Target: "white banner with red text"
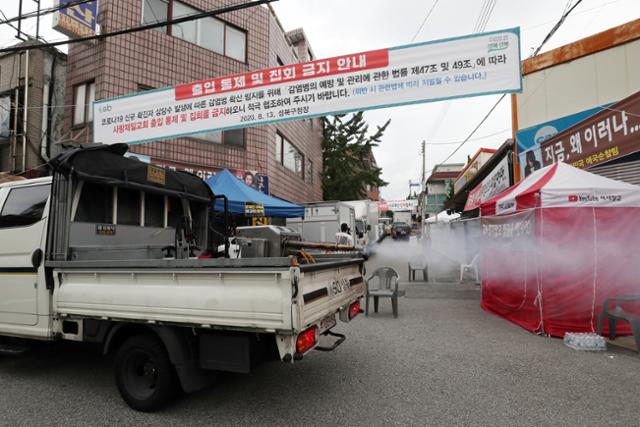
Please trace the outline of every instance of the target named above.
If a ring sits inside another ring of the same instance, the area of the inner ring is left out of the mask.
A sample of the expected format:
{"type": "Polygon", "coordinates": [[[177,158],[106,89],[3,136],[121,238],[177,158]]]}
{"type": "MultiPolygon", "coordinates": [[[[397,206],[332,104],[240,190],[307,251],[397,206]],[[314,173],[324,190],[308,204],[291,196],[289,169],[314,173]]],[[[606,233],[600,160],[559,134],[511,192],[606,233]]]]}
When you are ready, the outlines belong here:
{"type": "Polygon", "coordinates": [[[520,92],[522,88],[520,61],[519,28],[505,30],[365,52],[221,77],[114,98],[94,101],[94,141],[103,144],[124,143],[132,144],[208,132],[356,111],[498,93],[520,92]]]}

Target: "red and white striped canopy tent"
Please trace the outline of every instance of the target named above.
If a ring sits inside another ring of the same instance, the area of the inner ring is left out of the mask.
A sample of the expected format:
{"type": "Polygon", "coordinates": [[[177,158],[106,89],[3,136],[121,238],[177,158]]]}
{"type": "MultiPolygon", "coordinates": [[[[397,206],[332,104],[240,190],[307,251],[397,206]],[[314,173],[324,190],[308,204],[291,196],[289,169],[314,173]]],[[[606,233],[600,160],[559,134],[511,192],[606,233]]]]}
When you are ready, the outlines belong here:
{"type": "MultiPolygon", "coordinates": [[[[591,332],[595,330],[597,318],[605,298],[625,293],[640,293],[640,269],[636,254],[637,249],[640,245],[640,187],[602,177],[563,163],[558,163],[536,171],[524,180],[481,205],[482,237],[481,265],[482,277],[482,307],[533,332],[562,336],[567,332],[591,332]]],[[[629,333],[628,327],[624,326],[619,332],[629,333]]]]}
{"type": "Polygon", "coordinates": [[[640,207],[640,187],[633,185],[599,176],[571,166],[565,163],[557,163],[535,171],[519,183],[481,204],[481,216],[502,215],[536,207],[640,207]]]}

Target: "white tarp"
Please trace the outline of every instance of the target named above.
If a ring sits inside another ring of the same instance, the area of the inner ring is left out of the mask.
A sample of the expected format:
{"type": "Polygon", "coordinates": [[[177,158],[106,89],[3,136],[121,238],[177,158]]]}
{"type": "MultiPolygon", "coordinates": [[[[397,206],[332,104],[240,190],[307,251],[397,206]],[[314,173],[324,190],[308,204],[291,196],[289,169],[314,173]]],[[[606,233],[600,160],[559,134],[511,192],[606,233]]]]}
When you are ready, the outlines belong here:
{"type": "Polygon", "coordinates": [[[459,219],[460,215],[461,214],[457,213],[448,214],[446,210],[437,214],[436,216],[427,218],[425,222],[429,224],[438,223],[446,223],[450,222],[455,219],[459,219]]]}
{"type": "Polygon", "coordinates": [[[95,101],[94,106],[94,141],[106,144],[123,142],[132,144],[211,131],[244,127],[346,112],[496,93],[521,92],[519,28],[504,30],[353,54],[222,77],[115,98],[95,101]]]}

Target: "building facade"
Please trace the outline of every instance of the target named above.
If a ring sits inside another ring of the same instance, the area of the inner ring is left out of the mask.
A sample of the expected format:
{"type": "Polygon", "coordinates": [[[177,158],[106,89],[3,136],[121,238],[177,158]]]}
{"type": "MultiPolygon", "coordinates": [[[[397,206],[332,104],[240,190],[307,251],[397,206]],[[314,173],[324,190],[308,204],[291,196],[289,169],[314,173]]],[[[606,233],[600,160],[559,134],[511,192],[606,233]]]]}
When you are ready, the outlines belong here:
{"type": "MultiPolygon", "coordinates": [[[[584,140],[579,149],[574,138],[574,144],[565,155],[558,144],[557,150],[540,150],[545,142],[583,121],[609,108],[614,104],[640,91],[640,19],[631,21],[522,61],[523,93],[512,94],[512,125],[519,165],[516,169],[516,181],[524,178],[553,159],[575,163],[590,149],[599,151],[615,147],[611,137],[607,137],[607,145],[584,140]]],[[[594,173],[635,184],[640,184],[640,155],[636,153],[622,156],[600,158],[594,163],[589,162],[584,168],[594,173]]]]}
{"type": "MultiPolygon", "coordinates": [[[[0,57],[0,171],[9,174],[19,174],[25,177],[36,177],[47,172],[43,167],[50,157],[57,155],[62,149],[61,140],[63,129],[66,63],[66,55],[52,48],[41,48],[28,51],[7,54],[0,57]]],[[[21,45],[42,44],[38,41],[29,40],[21,45]]]]}
{"type": "MultiPolygon", "coordinates": [[[[193,81],[307,61],[313,58],[313,52],[302,29],[285,32],[272,9],[263,5],[250,8],[194,21],[107,38],[92,44],[76,44],[70,47],[67,80],[66,103],[74,105],[73,111],[68,111],[66,117],[67,138],[77,143],[102,142],[92,140],[92,100],[114,97],[193,81]]],[[[322,169],[321,124],[317,118],[220,132],[209,132],[191,136],[131,145],[130,150],[141,158],[155,164],[192,172],[204,178],[224,168],[236,171],[248,171],[269,181],[264,191],[289,201],[300,202],[322,199],[320,173],[322,169]]],[[[97,20],[104,32],[172,19],[198,12],[215,10],[227,4],[221,0],[102,0],[97,20]]]]}
{"type": "Polygon", "coordinates": [[[424,212],[431,216],[440,212],[444,209],[446,201],[453,193],[453,188],[455,180],[463,169],[465,165],[456,163],[457,164],[444,164],[438,165],[434,168],[432,173],[427,179],[425,184],[424,205],[424,212]]]}

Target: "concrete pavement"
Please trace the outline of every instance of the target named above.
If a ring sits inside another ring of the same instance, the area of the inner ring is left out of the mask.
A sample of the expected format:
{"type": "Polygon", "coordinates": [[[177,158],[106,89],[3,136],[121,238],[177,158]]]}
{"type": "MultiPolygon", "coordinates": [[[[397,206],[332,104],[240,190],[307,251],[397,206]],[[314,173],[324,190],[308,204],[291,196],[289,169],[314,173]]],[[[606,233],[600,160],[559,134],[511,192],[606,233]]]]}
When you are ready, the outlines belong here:
{"type": "MultiPolygon", "coordinates": [[[[12,426],[57,425],[274,425],[448,425],[527,426],[554,425],[639,425],[639,404],[640,356],[623,350],[598,353],[578,352],[565,347],[561,340],[534,336],[516,326],[482,311],[477,300],[456,297],[456,289],[435,289],[440,293],[438,299],[425,295],[400,300],[400,317],[393,320],[389,301],[381,302],[380,312],[367,317],[359,316],[350,325],[338,325],[338,331],[347,334],[348,340],[333,353],[312,352],[294,366],[276,362],[260,366],[250,375],[222,375],[214,386],[201,392],[183,397],[167,410],[153,414],[138,413],[129,409],[119,397],[113,380],[109,361],[103,359],[97,350],[70,343],[57,343],[18,358],[0,357],[0,425],[12,426]]],[[[373,257],[368,270],[375,265],[403,261],[373,257]]]]}

